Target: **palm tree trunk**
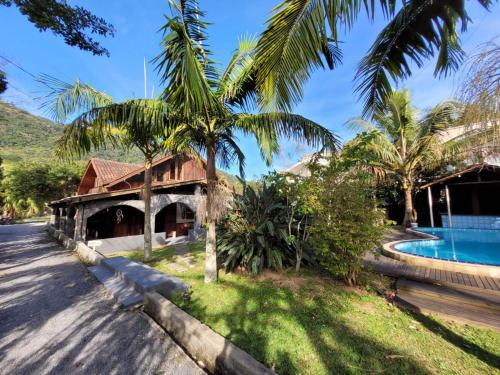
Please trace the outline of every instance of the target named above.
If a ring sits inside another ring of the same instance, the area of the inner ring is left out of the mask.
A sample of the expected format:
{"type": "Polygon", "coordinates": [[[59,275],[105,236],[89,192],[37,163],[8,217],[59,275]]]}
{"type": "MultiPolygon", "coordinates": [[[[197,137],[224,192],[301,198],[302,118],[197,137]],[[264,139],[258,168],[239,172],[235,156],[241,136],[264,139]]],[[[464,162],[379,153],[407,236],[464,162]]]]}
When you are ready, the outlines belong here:
{"type": "Polygon", "coordinates": [[[215,162],[215,145],[211,145],[208,147],[207,158],[206,176],[207,178],[207,218],[208,230],[206,238],[206,251],[205,274],[205,283],[210,283],[218,280],[216,245],[216,225],[215,214],[212,203],[214,198],[217,180],[215,162]]]}
{"type": "Polygon", "coordinates": [[[144,210],[144,261],[147,262],[152,259],[152,240],[151,217],[151,205],[152,183],[152,160],[148,157],[145,162],[145,173],[144,186],[143,197],[145,209],[144,210]]]}
{"type": "Polygon", "coordinates": [[[411,185],[405,185],[403,186],[405,205],[405,213],[402,225],[404,229],[405,228],[409,227],[411,222],[413,218],[413,204],[412,189],[411,185]]]}

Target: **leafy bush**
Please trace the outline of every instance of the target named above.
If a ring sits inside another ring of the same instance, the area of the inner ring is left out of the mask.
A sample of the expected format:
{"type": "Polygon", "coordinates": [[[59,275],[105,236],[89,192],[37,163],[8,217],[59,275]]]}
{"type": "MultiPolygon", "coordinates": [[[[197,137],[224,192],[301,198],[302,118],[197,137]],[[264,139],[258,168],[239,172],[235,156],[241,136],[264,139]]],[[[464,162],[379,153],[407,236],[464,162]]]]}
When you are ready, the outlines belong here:
{"type": "Polygon", "coordinates": [[[275,186],[264,181],[259,187],[255,188],[244,184],[242,195],[235,196],[232,206],[232,211],[219,227],[218,242],[219,259],[227,271],[233,271],[239,266],[243,267],[253,274],[257,274],[265,268],[278,269],[293,262],[294,257],[288,246],[285,216],[284,211],[286,207],[280,200],[275,186]]]}
{"type": "Polygon", "coordinates": [[[384,212],[377,205],[372,177],[366,173],[353,170],[346,170],[334,162],[329,167],[316,169],[311,177],[310,192],[316,196],[315,221],[311,230],[311,242],[313,243],[316,255],[321,266],[335,277],[343,278],[350,284],[354,283],[361,268],[361,261],[365,253],[376,248],[383,234],[384,224],[384,212]]]}

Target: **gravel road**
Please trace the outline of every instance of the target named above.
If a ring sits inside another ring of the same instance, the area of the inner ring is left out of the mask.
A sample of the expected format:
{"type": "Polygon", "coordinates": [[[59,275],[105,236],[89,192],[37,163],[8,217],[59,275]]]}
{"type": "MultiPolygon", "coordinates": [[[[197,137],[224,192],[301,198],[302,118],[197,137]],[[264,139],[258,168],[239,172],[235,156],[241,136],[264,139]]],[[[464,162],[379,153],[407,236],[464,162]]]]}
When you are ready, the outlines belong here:
{"type": "Polygon", "coordinates": [[[0,374],[204,374],[163,330],[142,313],[137,311],[128,312],[117,307],[101,286],[71,252],[63,250],[50,240],[40,224],[0,225],[0,374]]]}

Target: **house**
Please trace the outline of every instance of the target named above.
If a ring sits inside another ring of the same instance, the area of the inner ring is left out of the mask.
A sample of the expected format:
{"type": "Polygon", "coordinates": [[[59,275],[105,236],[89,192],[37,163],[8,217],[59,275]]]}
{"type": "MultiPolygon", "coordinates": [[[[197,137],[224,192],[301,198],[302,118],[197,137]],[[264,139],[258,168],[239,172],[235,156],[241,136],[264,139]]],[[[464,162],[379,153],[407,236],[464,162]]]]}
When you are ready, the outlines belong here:
{"type": "Polygon", "coordinates": [[[311,174],[309,167],[310,164],[314,162],[322,166],[327,166],[332,155],[332,154],[328,152],[324,152],[319,155],[317,153],[307,154],[302,157],[298,162],[287,168],[280,171],[281,174],[292,174],[297,175],[303,177],[309,177],[311,174]]]}
{"type": "MultiPolygon", "coordinates": [[[[51,223],[55,228],[64,231],[69,237],[86,242],[93,240],[97,250],[104,252],[137,248],[142,247],[143,241],[144,213],[144,203],[142,199],[145,166],[108,160],[90,159],[86,167],[75,195],[51,203],[52,212],[51,223]]],[[[153,161],[152,169],[153,180],[152,184],[151,215],[151,224],[153,231],[153,244],[163,244],[167,238],[192,234],[200,229],[203,218],[198,212],[205,202],[206,178],[204,162],[186,154],[166,155],[153,161]]]]}

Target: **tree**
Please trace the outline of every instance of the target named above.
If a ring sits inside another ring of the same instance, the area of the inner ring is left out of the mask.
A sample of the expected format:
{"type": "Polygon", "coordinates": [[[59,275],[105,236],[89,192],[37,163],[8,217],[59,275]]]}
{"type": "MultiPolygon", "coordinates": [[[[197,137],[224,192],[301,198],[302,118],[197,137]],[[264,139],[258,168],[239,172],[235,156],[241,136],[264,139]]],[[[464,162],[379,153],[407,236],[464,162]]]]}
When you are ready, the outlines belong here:
{"type": "Polygon", "coordinates": [[[89,11],[79,6],[70,6],[66,1],[48,0],[41,1],[37,0],[0,0],[0,5],[9,7],[13,5],[18,7],[20,11],[23,15],[27,16],[29,21],[34,24],[36,28],[42,31],[50,30],[55,34],[64,38],[66,44],[77,47],[82,50],[91,52],[95,55],[105,55],[109,56],[109,51],[87,34],[92,34],[105,37],[110,36],[114,36],[115,31],[113,26],[102,18],[96,16],[89,11]]]}
{"type": "MultiPolygon", "coordinates": [[[[465,1],[445,0],[436,1],[422,0],[405,0],[397,7],[398,1],[392,0],[366,1],[352,0],[324,0],[320,1],[306,0],[286,0],[274,9],[274,13],[268,21],[268,26],[261,36],[256,59],[257,83],[265,104],[287,109],[300,100],[303,94],[303,88],[313,70],[327,66],[332,69],[339,64],[341,57],[339,45],[341,31],[351,29],[360,13],[364,10],[369,18],[373,18],[379,8],[388,21],[365,56],[360,62],[356,74],[356,90],[364,100],[364,115],[370,115],[384,106],[384,102],[392,92],[391,81],[399,82],[412,75],[412,64],[419,68],[428,60],[437,55],[437,59],[434,74],[438,76],[445,75],[459,67],[465,54],[460,46],[457,28],[460,24],[462,32],[466,30],[470,19],[465,7],[465,1]]],[[[494,0],[477,0],[484,8],[489,9],[493,6],[494,0]]]]}
{"type": "Polygon", "coordinates": [[[254,108],[256,98],[254,61],[256,42],[253,38],[244,38],[240,42],[226,69],[219,75],[206,44],[205,23],[202,19],[204,15],[199,9],[196,0],[188,0],[177,2],[171,1],[173,14],[168,18],[164,28],[163,51],[155,60],[163,82],[166,86],[161,97],[189,120],[177,128],[167,141],[168,147],[174,150],[195,149],[199,154],[206,155],[207,195],[207,224],[205,282],[217,281],[216,225],[216,215],[212,204],[217,185],[216,163],[225,168],[235,161],[239,162],[241,175],[243,174],[244,156],[236,142],[236,132],[254,136],[258,143],[262,157],[270,164],[273,155],[279,150],[279,138],[283,136],[303,141],[314,147],[321,145],[334,149],[338,144],[336,137],[327,129],[301,116],[282,112],[264,113],[252,113],[246,110],[254,108]]]}
{"type": "Polygon", "coordinates": [[[378,176],[382,178],[388,175],[393,176],[397,181],[404,194],[405,208],[405,214],[402,226],[407,227],[414,219],[413,196],[419,172],[443,160],[446,155],[445,145],[441,142],[440,136],[457,118],[460,112],[457,102],[448,101],[437,105],[419,119],[417,110],[411,106],[409,91],[396,91],[384,102],[384,107],[376,111],[373,116],[374,124],[360,118],[348,121],[351,125],[363,131],[347,144],[342,154],[344,158],[352,160],[359,166],[369,168],[378,176]]]}
{"type": "Polygon", "coordinates": [[[111,97],[77,80],[71,85],[46,76],[42,78],[45,86],[53,88],[45,105],[57,121],[64,122],[70,114],[83,113],[66,126],[63,134],[57,143],[57,152],[59,157],[70,158],[75,154],[79,157],[95,149],[104,148],[110,144],[127,148],[132,147],[138,148],[144,156],[144,185],[143,198],[145,206],[144,233],[144,261],[149,261],[152,256],[151,201],[152,187],[152,164],[155,157],[165,151],[165,140],[174,126],[175,113],[167,103],[161,100],[143,99],[128,100],[121,103],[114,103],[111,97]]]}
{"type": "Polygon", "coordinates": [[[2,197],[4,210],[8,212],[10,216],[32,216],[38,214],[44,210],[47,203],[77,189],[82,170],[81,166],[73,164],[65,164],[25,163],[16,165],[7,172],[2,182],[2,197]]]}

